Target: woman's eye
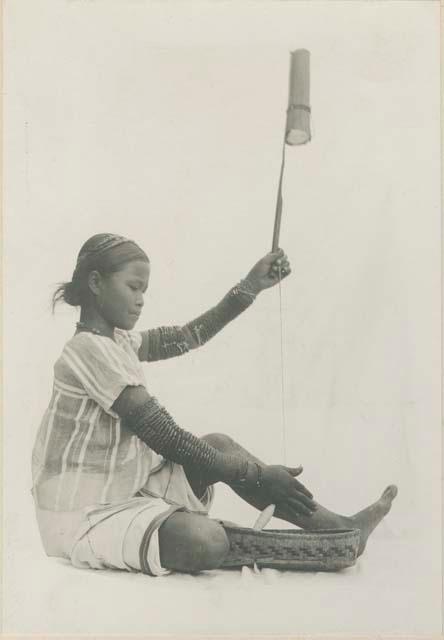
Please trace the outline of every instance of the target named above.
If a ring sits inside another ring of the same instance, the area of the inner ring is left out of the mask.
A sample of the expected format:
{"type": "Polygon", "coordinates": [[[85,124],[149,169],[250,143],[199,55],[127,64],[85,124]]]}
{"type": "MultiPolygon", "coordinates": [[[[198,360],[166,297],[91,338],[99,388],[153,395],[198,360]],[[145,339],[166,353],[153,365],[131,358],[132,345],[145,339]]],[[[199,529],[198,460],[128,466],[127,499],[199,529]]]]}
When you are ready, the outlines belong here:
{"type": "Polygon", "coordinates": [[[134,291],[137,291],[138,289],[138,287],[134,285],[130,285],[130,289],[134,291]]]}

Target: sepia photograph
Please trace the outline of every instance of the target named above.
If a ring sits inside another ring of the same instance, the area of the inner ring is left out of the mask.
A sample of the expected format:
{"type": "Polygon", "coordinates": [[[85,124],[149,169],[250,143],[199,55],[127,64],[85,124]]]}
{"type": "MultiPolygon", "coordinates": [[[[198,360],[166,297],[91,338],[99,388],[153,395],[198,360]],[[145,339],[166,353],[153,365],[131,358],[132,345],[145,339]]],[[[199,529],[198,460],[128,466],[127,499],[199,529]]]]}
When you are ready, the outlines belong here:
{"type": "Polygon", "coordinates": [[[3,482],[2,556],[4,637],[117,637],[437,637],[443,633],[442,356],[442,277],[440,7],[439,0],[263,0],[239,2],[188,0],[6,0],[3,4],[3,482]]]}

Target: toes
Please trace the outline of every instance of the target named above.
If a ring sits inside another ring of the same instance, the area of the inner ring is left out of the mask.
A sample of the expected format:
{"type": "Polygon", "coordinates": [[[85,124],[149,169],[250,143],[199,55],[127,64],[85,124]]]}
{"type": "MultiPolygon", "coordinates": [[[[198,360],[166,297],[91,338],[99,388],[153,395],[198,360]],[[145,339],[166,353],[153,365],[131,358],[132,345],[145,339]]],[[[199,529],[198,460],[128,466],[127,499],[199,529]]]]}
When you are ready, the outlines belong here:
{"type": "Polygon", "coordinates": [[[383,494],[383,498],[391,499],[392,500],[397,496],[398,490],[396,486],[397,485],[389,485],[385,490],[383,494]]]}

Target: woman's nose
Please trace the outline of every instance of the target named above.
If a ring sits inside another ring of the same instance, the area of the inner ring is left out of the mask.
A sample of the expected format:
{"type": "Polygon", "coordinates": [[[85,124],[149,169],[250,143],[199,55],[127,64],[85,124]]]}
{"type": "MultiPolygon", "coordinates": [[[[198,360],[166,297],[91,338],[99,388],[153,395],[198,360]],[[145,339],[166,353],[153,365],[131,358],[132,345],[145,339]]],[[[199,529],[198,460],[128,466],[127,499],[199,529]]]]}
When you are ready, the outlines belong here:
{"type": "Polygon", "coordinates": [[[137,306],[141,308],[144,306],[144,299],[143,294],[139,294],[136,301],[137,306]]]}

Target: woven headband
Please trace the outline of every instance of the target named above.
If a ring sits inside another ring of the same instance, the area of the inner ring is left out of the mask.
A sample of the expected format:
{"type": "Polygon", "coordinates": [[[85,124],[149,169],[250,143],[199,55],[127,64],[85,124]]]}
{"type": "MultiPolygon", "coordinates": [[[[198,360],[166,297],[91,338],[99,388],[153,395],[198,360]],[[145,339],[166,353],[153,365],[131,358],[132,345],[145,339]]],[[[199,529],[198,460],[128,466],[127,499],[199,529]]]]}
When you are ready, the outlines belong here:
{"type": "Polygon", "coordinates": [[[119,246],[126,243],[131,243],[137,245],[133,240],[117,235],[109,234],[101,240],[97,245],[97,246],[80,254],[77,261],[77,266],[82,263],[89,258],[97,256],[111,249],[119,246]]]}

